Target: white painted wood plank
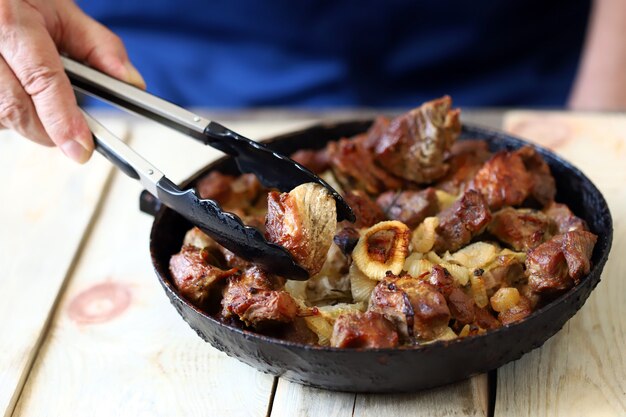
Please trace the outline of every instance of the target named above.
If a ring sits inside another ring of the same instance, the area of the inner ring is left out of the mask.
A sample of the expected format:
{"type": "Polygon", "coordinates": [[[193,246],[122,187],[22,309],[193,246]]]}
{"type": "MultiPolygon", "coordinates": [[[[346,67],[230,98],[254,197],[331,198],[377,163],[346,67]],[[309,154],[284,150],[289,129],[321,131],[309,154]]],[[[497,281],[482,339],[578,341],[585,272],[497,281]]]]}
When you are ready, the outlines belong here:
{"type": "MultiPolygon", "coordinates": [[[[0,285],[0,346],[0,414],[7,416],[11,413],[38,348],[53,306],[96,208],[102,196],[102,190],[112,169],[109,163],[96,156],[86,166],[80,166],[68,160],[57,149],[38,146],[9,131],[1,131],[0,136],[0,176],[2,180],[2,196],[0,202],[0,262],[3,272],[0,285]]],[[[122,136],[125,128],[119,123],[111,123],[111,129],[122,136]]]]}
{"type": "MultiPolygon", "coordinates": [[[[138,211],[139,184],[116,172],[111,192],[89,238],[52,323],[51,330],[34,365],[15,412],[16,416],[59,415],[120,416],[173,416],[177,415],[255,416],[266,415],[274,379],[226,356],[201,340],[178,315],[163,292],[153,272],[148,251],[148,242],[151,218],[138,211]]],[[[131,145],[178,182],[219,154],[163,127],[151,124],[136,124],[131,145]]],[[[261,123],[250,125],[232,123],[233,127],[250,136],[261,137],[282,128],[276,124],[261,123]]]]}
{"type": "Polygon", "coordinates": [[[614,237],[613,248],[600,283],[581,310],[568,322],[564,328],[541,348],[498,370],[495,416],[626,416],[626,312],[624,299],[626,292],[626,256],[626,150],[626,115],[608,115],[517,112],[508,115],[505,125],[509,131],[534,140],[553,149],[583,170],[602,191],[609,204],[614,220],[614,237]]]}
{"type": "Polygon", "coordinates": [[[356,394],[348,393],[335,392],[304,386],[281,379],[279,379],[273,404],[271,416],[276,417],[301,416],[302,417],[351,417],[355,402],[356,394]]]}
{"type": "Polygon", "coordinates": [[[382,395],[357,395],[354,411],[354,417],[369,417],[396,416],[400,417],[413,416],[433,417],[472,416],[480,417],[487,416],[487,403],[488,397],[487,376],[484,374],[461,382],[430,390],[414,393],[404,394],[382,395]]]}

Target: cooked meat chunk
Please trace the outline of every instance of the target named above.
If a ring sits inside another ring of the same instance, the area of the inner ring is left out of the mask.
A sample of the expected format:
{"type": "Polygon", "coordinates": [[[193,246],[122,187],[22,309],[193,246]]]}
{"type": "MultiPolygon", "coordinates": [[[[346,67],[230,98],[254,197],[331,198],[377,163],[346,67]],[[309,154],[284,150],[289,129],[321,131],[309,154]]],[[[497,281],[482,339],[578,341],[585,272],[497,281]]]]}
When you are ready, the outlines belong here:
{"type": "Polygon", "coordinates": [[[401,221],[411,228],[417,227],[426,217],[433,216],[439,211],[439,203],[434,189],[430,187],[420,191],[402,191],[398,192],[392,191],[385,192],[378,197],[377,202],[389,219],[401,221]]]}
{"type": "Polygon", "coordinates": [[[484,227],[491,221],[491,214],[484,197],[478,192],[474,190],[469,190],[449,208],[443,211],[438,214],[439,224],[436,230],[437,235],[434,247],[434,250],[439,253],[448,250],[453,252],[470,242],[473,237],[481,232],[484,227]]]}
{"type": "Polygon", "coordinates": [[[505,206],[519,206],[529,197],[537,201],[543,206],[553,200],[556,192],[555,182],[548,166],[540,155],[532,147],[526,146],[514,151],[500,151],[487,161],[477,173],[470,187],[481,191],[486,198],[491,209],[496,210],[505,206]]]}
{"type": "Polygon", "coordinates": [[[501,322],[496,319],[487,309],[483,308],[475,307],[475,321],[473,324],[483,329],[487,330],[494,329],[498,328],[502,326],[501,322]]]}
{"type": "Polygon", "coordinates": [[[336,235],[334,236],[333,241],[340,249],[344,255],[350,255],[360,239],[360,235],[359,231],[352,227],[348,226],[338,231],[336,235]]]}
{"type": "Polygon", "coordinates": [[[461,289],[456,286],[456,282],[448,271],[440,265],[434,265],[430,273],[426,276],[422,278],[439,290],[444,296],[451,314],[451,318],[456,320],[460,324],[469,324],[473,322],[475,317],[474,309],[475,303],[472,297],[468,295],[461,289]]]}
{"type": "Polygon", "coordinates": [[[517,251],[526,251],[536,247],[547,240],[551,237],[552,221],[548,216],[539,211],[528,209],[515,209],[511,207],[506,207],[501,210],[493,214],[492,220],[488,227],[488,232],[517,251]]]}
{"type": "Polygon", "coordinates": [[[289,193],[270,192],[268,196],[268,211],[266,221],[266,235],[269,241],[282,245],[290,252],[296,261],[312,275],[316,274],[323,266],[337,226],[335,201],[325,188],[317,184],[307,183],[297,187],[289,193]]]}
{"type": "Polygon", "coordinates": [[[520,320],[530,315],[532,311],[531,302],[525,297],[520,295],[520,300],[516,305],[511,308],[498,313],[498,319],[503,325],[507,325],[520,320]]]}
{"type": "Polygon", "coordinates": [[[291,159],[299,163],[316,174],[322,173],[330,168],[328,152],[325,148],[320,150],[310,150],[308,149],[300,150],[291,155],[291,159]]]}
{"type": "Polygon", "coordinates": [[[556,184],[549,167],[539,153],[533,148],[529,146],[524,146],[517,151],[521,158],[531,178],[530,196],[539,203],[544,206],[553,201],[556,194],[556,184]]]}
{"type": "Polygon", "coordinates": [[[261,327],[272,324],[292,322],[297,315],[297,307],[296,303],[289,293],[280,289],[284,286],[284,280],[270,275],[253,265],[240,274],[231,276],[223,292],[222,307],[222,316],[226,318],[236,316],[248,326],[261,327]]]}
{"type": "Polygon", "coordinates": [[[368,151],[373,152],[377,144],[385,133],[389,127],[391,121],[389,118],[382,116],[378,116],[374,121],[371,126],[368,130],[362,142],[364,146],[368,151]]]}
{"type": "Polygon", "coordinates": [[[343,348],[390,348],[398,346],[399,342],[398,334],[392,323],[379,313],[369,311],[364,313],[358,312],[340,315],[334,323],[333,332],[330,341],[331,346],[343,348]]]}
{"type": "Polygon", "coordinates": [[[200,228],[195,227],[187,232],[184,239],[183,244],[195,247],[199,249],[206,249],[210,255],[216,257],[209,262],[214,265],[220,265],[224,264],[230,268],[234,268],[243,269],[248,266],[248,262],[237,256],[232,252],[219,244],[214,240],[199,229],[200,228]]]}
{"type": "Polygon", "coordinates": [[[414,337],[423,340],[432,340],[447,326],[450,318],[450,313],[444,297],[434,286],[427,282],[407,275],[397,276],[388,273],[388,276],[377,284],[372,293],[368,310],[378,312],[394,323],[402,337],[406,340],[410,340],[414,337]]]}
{"type": "Polygon", "coordinates": [[[236,273],[235,269],[225,271],[215,266],[211,265],[212,260],[208,250],[197,248],[193,246],[183,246],[180,252],[171,257],[169,267],[173,280],[174,285],[178,289],[182,296],[197,306],[203,306],[208,299],[211,289],[219,282],[236,273]]]}
{"type": "Polygon", "coordinates": [[[529,194],[533,183],[533,179],[527,170],[519,153],[514,151],[501,151],[492,156],[476,174],[470,187],[479,191],[484,195],[491,210],[496,210],[506,206],[516,206],[522,204],[529,194]]]}
{"type": "Polygon", "coordinates": [[[369,227],[386,219],[385,215],[379,206],[366,194],[363,191],[357,190],[346,192],[344,196],[343,196],[345,200],[352,209],[355,215],[356,219],[353,225],[357,228],[369,227]]]}
{"type": "Polygon", "coordinates": [[[453,288],[447,297],[448,306],[451,314],[451,318],[455,319],[458,324],[464,325],[474,323],[476,315],[475,312],[476,306],[473,298],[459,288],[453,288]]]}
{"type": "Polygon", "coordinates": [[[554,221],[557,230],[556,233],[561,234],[576,230],[580,230],[584,231],[588,230],[586,222],[573,214],[567,205],[554,202],[552,202],[546,206],[543,211],[546,215],[554,221]]]}
{"type": "Polygon", "coordinates": [[[363,134],[352,138],[329,142],[327,146],[327,151],[330,159],[330,163],[333,174],[344,190],[361,190],[371,195],[377,195],[389,189],[399,189],[403,182],[375,164],[373,154],[366,148],[367,134],[363,134]]]}
{"type": "Polygon", "coordinates": [[[261,185],[257,179],[253,174],[244,174],[237,177],[226,175],[213,170],[210,174],[200,179],[196,185],[196,190],[201,198],[216,200],[225,210],[231,211],[235,209],[247,208],[257,199],[261,191],[261,185]]]}
{"type": "Polygon", "coordinates": [[[480,140],[463,140],[455,142],[445,162],[449,165],[448,173],[438,181],[435,187],[454,195],[460,194],[466,190],[469,184],[476,174],[486,161],[490,158],[491,154],[488,149],[486,141],[480,140]]]}
{"type": "Polygon", "coordinates": [[[439,291],[447,298],[452,291],[455,287],[455,281],[451,274],[444,268],[439,265],[434,265],[431,270],[429,274],[420,277],[428,282],[435,287],[439,291]]]}
{"type": "Polygon", "coordinates": [[[569,288],[580,281],[583,276],[590,271],[590,260],[597,237],[590,232],[576,230],[556,236],[529,252],[527,257],[526,264],[529,285],[532,290],[539,293],[561,291],[569,288]]]}
{"type": "Polygon", "coordinates": [[[419,183],[429,183],[445,175],[448,167],[444,162],[444,155],[450,149],[460,133],[461,127],[459,118],[460,110],[451,110],[451,97],[445,97],[425,103],[421,106],[395,118],[377,143],[375,149],[376,161],[389,172],[399,177],[419,183]]]}

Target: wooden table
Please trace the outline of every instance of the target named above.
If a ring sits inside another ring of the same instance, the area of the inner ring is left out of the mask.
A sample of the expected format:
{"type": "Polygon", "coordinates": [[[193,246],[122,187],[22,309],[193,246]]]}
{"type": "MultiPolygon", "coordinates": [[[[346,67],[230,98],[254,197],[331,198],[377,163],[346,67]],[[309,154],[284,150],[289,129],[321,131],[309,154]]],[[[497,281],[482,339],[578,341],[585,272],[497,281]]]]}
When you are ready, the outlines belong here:
{"type": "MultiPolygon", "coordinates": [[[[304,387],[261,373],[217,351],[197,337],[170,305],[154,275],[148,253],[148,237],[152,218],[138,211],[139,184],[125,177],[97,155],[85,167],[70,163],[55,150],[35,146],[9,132],[0,132],[0,173],[3,180],[0,251],[0,318],[0,411],[6,416],[301,416],[537,416],[626,416],[626,191],[626,114],[573,114],[553,112],[493,112],[477,111],[464,113],[465,120],[503,127],[551,148],[576,164],[597,184],[609,201],[615,224],[613,249],[600,284],[579,313],[542,347],[494,372],[489,383],[486,375],[430,391],[401,395],[368,395],[330,392],[304,387]]],[[[129,120],[118,115],[100,117],[109,126],[177,182],[218,156],[217,152],[186,139],[159,125],[129,120]]],[[[257,139],[312,123],[317,114],[281,113],[232,115],[222,114],[215,117],[242,133],[257,139]]],[[[334,115],[350,118],[350,112],[334,115]]]]}

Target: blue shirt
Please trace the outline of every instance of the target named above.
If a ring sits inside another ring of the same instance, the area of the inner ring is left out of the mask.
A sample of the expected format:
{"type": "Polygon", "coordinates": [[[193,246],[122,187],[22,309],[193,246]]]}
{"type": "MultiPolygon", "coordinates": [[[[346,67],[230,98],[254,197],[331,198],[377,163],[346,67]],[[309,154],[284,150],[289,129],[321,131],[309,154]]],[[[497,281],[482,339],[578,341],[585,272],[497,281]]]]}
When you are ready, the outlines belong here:
{"type": "Polygon", "coordinates": [[[182,105],[227,108],[263,106],[325,107],[348,106],[408,107],[444,94],[450,94],[458,106],[562,106],[565,102],[574,77],[584,37],[590,0],[442,0],[434,1],[400,0],[379,1],[309,0],[158,0],[136,1],[84,0],[77,2],[86,12],[121,36],[132,60],[146,80],[149,91],[182,105]]]}

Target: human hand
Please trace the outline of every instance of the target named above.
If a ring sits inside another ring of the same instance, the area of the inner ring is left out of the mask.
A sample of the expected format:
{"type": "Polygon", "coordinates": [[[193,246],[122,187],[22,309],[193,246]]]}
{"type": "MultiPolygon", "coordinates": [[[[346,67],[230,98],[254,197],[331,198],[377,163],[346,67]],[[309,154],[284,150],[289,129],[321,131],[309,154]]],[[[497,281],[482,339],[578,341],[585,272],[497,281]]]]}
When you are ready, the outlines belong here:
{"type": "Polygon", "coordinates": [[[0,0],[0,128],[11,128],[32,141],[49,146],[57,146],[70,158],[80,163],[86,162],[92,154],[94,147],[91,133],[78,107],[74,94],[59,57],[59,52],[83,62],[112,76],[145,89],[145,84],[141,76],[129,61],[122,41],[106,28],[88,16],[71,0],[0,0]]]}

